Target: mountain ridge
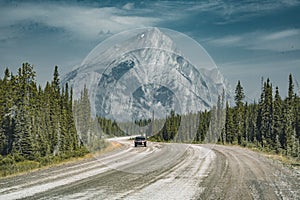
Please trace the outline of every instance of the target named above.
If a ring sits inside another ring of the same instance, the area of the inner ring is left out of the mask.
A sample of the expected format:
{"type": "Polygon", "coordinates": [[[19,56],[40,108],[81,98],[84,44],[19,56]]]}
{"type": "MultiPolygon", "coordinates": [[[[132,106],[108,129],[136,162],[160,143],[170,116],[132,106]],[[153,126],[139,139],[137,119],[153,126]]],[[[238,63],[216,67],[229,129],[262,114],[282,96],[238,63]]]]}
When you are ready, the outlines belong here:
{"type": "MultiPolygon", "coordinates": [[[[120,120],[128,119],[128,115],[135,119],[151,117],[149,110],[156,110],[156,117],[161,118],[165,116],[170,110],[174,110],[179,113],[194,112],[208,110],[216,103],[218,97],[226,87],[225,80],[217,68],[213,69],[206,69],[198,68],[189,62],[182,54],[170,37],[161,32],[158,28],[153,28],[137,34],[120,44],[117,44],[101,52],[97,51],[97,47],[90,53],[79,68],[70,72],[64,77],[62,82],[69,82],[74,89],[74,99],[79,98],[80,92],[85,84],[90,92],[90,98],[93,116],[100,116],[120,120]]],[[[230,97],[228,91],[226,96],[230,97]]]]}

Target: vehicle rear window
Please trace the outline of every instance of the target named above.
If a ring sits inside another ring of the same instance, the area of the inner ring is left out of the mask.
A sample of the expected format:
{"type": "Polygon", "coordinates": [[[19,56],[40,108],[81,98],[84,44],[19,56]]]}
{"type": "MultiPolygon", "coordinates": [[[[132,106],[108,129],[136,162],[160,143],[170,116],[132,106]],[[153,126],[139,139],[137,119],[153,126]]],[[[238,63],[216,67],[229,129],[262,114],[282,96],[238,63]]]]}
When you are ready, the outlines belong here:
{"type": "Polygon", "coordinates": [[[139,140],[145,140],[145,137],[137,137],[134,139],[139,140]]]}

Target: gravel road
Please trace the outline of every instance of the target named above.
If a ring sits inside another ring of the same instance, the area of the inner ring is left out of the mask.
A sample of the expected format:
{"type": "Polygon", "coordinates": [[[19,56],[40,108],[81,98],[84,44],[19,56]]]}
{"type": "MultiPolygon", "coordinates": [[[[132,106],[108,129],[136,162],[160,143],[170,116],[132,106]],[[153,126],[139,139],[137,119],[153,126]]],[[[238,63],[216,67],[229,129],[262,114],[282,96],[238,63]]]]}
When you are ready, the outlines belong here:
{"type": "Polygon", "coordinates": [[[214,145],[174,144],[153,143],[149,142],[147,147],[134,147],[133,142],[125,138],[117,138],[113,140],[123,144],[121,148],[97,157],[74,163],[70,163],[17,176],[0,179],[0,199],[87,199],[181,199],[296,199],[300,199],[300,170],[288,168],[276,161],[271,160],[258,153],[245,149],[237,147],[214,145]]]}

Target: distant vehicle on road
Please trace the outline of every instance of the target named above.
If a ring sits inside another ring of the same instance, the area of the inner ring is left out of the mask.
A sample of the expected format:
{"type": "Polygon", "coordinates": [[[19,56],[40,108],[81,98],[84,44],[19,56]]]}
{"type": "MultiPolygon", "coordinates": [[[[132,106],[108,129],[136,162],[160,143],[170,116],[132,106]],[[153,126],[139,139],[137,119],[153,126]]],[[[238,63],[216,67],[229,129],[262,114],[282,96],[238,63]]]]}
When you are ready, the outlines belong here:
{"type": "Polygon", "coordinates": [[[146,137],[142,136],[137,136],[136,138],[135,136],[134,145],[136,147],[139,145],[143,145],[145,148],[147,145],[146,137]]]}

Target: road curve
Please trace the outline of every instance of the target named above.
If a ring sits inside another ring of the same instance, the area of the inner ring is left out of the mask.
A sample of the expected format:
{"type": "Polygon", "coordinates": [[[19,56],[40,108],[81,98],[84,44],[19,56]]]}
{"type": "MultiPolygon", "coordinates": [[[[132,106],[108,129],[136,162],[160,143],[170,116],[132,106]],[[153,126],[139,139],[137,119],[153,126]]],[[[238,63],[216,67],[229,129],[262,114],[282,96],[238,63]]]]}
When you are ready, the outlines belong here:
{"type": "Polygon", "coordinates": [[[116,141],[123,144],[121,148],[101,156],[75,163],[71,163],[37,171],[19,176],[0,179],[0,199],[134,199],[252,199],[300,199],[300,171],[286,168],[279,163],[270,160],[258,153],[243,148],[213,145],[167,144],[149,142],[148,147],[134,147],[133,142],[125,138],[117,138],[116,141]]]}

